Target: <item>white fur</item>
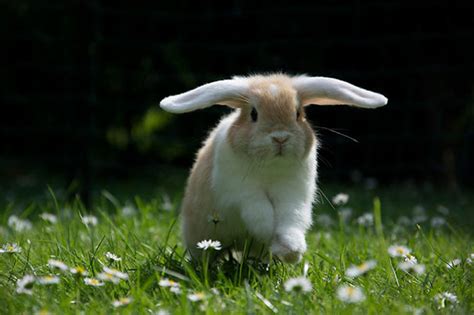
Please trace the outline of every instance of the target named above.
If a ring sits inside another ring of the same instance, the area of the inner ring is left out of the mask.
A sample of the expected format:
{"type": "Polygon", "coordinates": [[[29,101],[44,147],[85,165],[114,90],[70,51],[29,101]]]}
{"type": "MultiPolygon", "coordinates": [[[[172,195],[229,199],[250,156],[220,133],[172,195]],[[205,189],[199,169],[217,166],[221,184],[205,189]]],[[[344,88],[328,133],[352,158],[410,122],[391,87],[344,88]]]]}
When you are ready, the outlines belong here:
{"type": "Polygon", "coordinates": [[[306,159],[301,163],[295,163],[290,159],[273,160],[265,164],[259,164],[259,161],[236,155],[228,143],[227,138],[228,129],[238,116],[238,111],[224,118],[216,129],[214,141],[216,145],[213,158],[212,186],[216,197],[216,207],[222,220],[221,230],[225,231],[225,235],[218,235],[224,242],[236,239],[244,239],[249,235],[255,238],[260,242],[271,247],[273,254],[294,262],[299,260],[306,249],[305,233],[311,224],[311,210],[316,188],[317,166],[317,150],[314,144],[306,159]]]}

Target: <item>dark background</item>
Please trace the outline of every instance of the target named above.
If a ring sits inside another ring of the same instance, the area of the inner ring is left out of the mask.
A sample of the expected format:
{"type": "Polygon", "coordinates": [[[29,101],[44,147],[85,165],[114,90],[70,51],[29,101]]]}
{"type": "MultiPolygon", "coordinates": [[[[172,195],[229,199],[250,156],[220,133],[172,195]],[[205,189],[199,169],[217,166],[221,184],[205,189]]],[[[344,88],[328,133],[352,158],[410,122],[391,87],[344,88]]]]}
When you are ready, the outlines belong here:
{"type": "Polygon", "coordinates": [[[77,189],[86,194],[91,185],[103,178],[126,180],[145,170],[154,169],[146,174],[159,178],[162,169],[190,167],[196,151],[209,129],[227,109],[219,107],[183,115],[172,115],[159,110],[158,103],[163,97],[185,91],[204,83],[240,74],[281,71],[293,74],[303,73],[335,77],[383,94],[389,98],[388,106],[373,111],[346,107],[308,107],[307,112],[323,142],[321,153],[321,176],[327,180],[348,180],[357,173],[389,183],[409,180],[422,183],[429,181],[444,188],[456,190],[473,184],[474,96],[473,2],[331,1],[284,2],[204,1],[53,1],[17,0],[0,3],[1,52],[0,83],[0,176],[13,185],[33,172],[41,171],[48,176],[61,176],[76,183],[77,189]],[[358,139],[358,143],[316,126],[329,127],[358,139]]]}

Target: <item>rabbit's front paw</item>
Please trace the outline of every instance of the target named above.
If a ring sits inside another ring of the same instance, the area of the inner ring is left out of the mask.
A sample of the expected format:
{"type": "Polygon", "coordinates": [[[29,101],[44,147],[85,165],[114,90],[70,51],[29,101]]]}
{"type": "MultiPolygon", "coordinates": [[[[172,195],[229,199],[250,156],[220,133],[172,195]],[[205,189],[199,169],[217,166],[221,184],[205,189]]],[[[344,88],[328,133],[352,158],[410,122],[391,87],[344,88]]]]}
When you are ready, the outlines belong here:
{"type": "Polygon", "coordinates": [[[307,247],[306,244],[304,233],[300,231],[295,229],[284,231],[276,234],[272,242],[271,249],[272,254],[277,256],[283,261],[289,263],[296,263],[300,261],[304,252],[305,252],[307,247]]]}

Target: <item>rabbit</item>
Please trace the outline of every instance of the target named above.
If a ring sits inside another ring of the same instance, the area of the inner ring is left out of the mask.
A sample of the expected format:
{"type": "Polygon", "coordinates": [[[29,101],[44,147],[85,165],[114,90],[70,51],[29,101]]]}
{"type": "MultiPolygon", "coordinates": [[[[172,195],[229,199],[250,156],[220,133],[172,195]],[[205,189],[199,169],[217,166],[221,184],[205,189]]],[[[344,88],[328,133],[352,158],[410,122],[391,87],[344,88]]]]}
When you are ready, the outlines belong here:
{"type": "Polygon", "coordinates": [[[206,108],[216,104],[229,106],[235,110],[225,116],[211,132],[200,150],[190,173],[181,206],[183,239],[186,247],[193,258],[199,258],[203,251],[195,246],[200,241],[209,239],[221,241],[222,247],[242,251],[246,245],[251,254],[278,258],[285,263],[298,263],[307,249],[305,235],[312,223],[312,209],[316,194],[318,167],[317,157],[319,142],[305,115],[304,107],[310,105],[336,105],[343,104],[366,108],[376,108],[387,104],[387,98],[380,94],[366,90],[337,79],[324,77],[292,76],[279,74],[239,76],[206,84],[184,93],[164,98],[160,103],[161,108],[172,113],[184,113],[206,108]]]}

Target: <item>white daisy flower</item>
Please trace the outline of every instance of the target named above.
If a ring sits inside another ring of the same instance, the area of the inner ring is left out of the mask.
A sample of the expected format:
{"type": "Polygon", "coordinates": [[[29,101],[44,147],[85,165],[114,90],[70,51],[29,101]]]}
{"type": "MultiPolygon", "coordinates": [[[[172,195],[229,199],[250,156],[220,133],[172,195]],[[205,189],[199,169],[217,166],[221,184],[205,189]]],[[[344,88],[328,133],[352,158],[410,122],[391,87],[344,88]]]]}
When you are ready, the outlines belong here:
{"type": "Polygon", "coordinates": [[[436,216],[431,219],[430,223],[433,228],[438,228],[444,226],[446,224],[446,220],[442,217],[438,216],[436,216]]]}
{"type": "Polygon", "coordinates": [[[466,260],[467,263],[471,265],[473,264],[474,260],[474,253],[471,253],[470,255],[466,260]]]}
{"type": "Polygon", "coordinates": [[[409,253],[410,255],[411,251],[408,247],[401,245],[393,245],[388,248],[388,252],[390,256],[395,257],[406,257],[409,253]]]}
{"type": "Polygon", "coordinates": [[[57,284],[60,282],[60,278],[56,276],[52,275],[48,275],[48,276],[39,277],[37,280],[39,284],[46,285],[53,284],[57,284]]]}
{"type": "Polygon", "coordinates": [[[414,224],[416,224],[424,222],[428,220],[428,215],[427,217],[426,211],[424,207],[420,205],[418,205],[414,207],[413,212],[413,216],[412,220],[414,224]]]}
{"type": "Polygon", "coordinates": [[[167,211],[171,211],[173,209],[173,205],[169,196],[170,195],[164,194],[162,194],[162,204],[161,206],[163,210],[167,211]]]}
{"type": "Polygon", "coordinates": [[[83,267],[81,266],[78,266],[71,268],[70,271],[72,274],[82,276],[86,276],[88,275],[88,271],[83,267]]]}
{"type": "Polygon", "coordinates": [[[87,226],[96,226],[98,223],[98,218],[92,215],[84,215],[86,216],[82,216],[81,219],[82,223],[87,226]]]}
{"type": "Polygon", "coordinates": [[[43,220],[53,224],[56,224],[58,220],[56,215],[49,213],[45,212],[41,214],[40,213],[40,218],[43,219],[43,220]]]}
{"type": "Polygon", "coordinates": [[[346,208],[343,208],[339,209],[338,213],[343,222],[347,223],[350,219],[352,215],[354,209],[345,207],[346,208]]]}
{"type": "Polygon", "coordinates": [[[443,215],[447,216],[448,214],[449,216],[450,210],[448,208],[442,205],[440,205],[437,207],[437,211],[443,215]]]}
{"type": "Polygon", "coordinates": [[[53,267],[51,268],[56,268],[62,271],[66,271],[70,268],[63,262],[58,260],[50,259],[48,261],[48,266],[53,267]]]}
{"type": "Polygon", "coordinates": [[[346,270],[345,275],[350,278],[354,278],[359,276],[367,272],[372,269],[374,269],[377,264],[378,263],[374,260],[369,260],[359,265],[352,265],[346,270]]]}
{"type": "Polygon", "coordinates": [[[378,185],[378,182],[376,178],[370,177],[365,180],[365,187],[367,190],[371,190],[375,189],[378,185]]]}
{"type": "Polygon", "coordinates": [[[31,229],[32,227],[32,225],[30,221],[21,219],[16,216],[17,215],[13,215],[9,217],[8,222],[8,226],[14,229],[15,231],[20,232],[26,231],[31,229]]]}
{"type": "Polygon", "coordinates": [[[196,293],[188,294],[187,297],[188,299],[193,302],[196,302],[204,300],[206,297],[206,295],[202,292],[194,292],[196,293]]]}
{"type": "Polygon", "coordinates": [[[417,259],[414,255],[408,254],[404,257],[404,262],[413,263],[411,264],[416,264],[418,263],[417,259]]]}
{"type": "Polygon", "coordinates": [[[180,287],[178,286],[172,286],[171,288],[170,286],[170,290],[169,288],[170,292],[171,292],[175,294],[181,294],[182,292],[180,287]]]}
{"type": "Polygon", "coordinates": [[[332,198],[333,205],[334,204],[338,206],[345,205],[349,200],[349,195],[344,193],[340,193],[338,194],[332,198]]]}
{"type": "Polygon", "coordinates": [[[451,269],[461,264],[461,259],[457,258],[447,263],[446,266],[449,269],[451,269]]]}
{"type": "Polygon", "coordinates": [[[365,300],[365,296],[361,288],[347,285],[342,285],[344,286],[340,286],[337,290],[337,297],[342,301],[348,303],[356,303],[361,302],[365,300]]]}
{"type": "Polygon", "coordinates": [[[159,281],[159,286],[166,287],[179,287],[180,285],[179,283],[172,280],[167,279],[169,278],[164,278],[159,281]]]}
{"type": "Polygon", "coordinates": [[[360,225],[368,227],[368,226],[372,226],[374,222],[374,218],[372,213],[366,213],[361,216],[357,218],[357,223],[360,225]]]}
{"type": "Polygon", "coordinates": [[[114,254],[110,252],[106,252],[105,254],[106,258],[110,259],[109,260],[117,262],[122,260],[123,259],[114,254]]]}
{"type": "Polygon", "coordinates": [[[0,253],[19,253],[23,250],[22,249],[17,243],[6,243],[8,244],[4,244],[0,249],[0,253]]]}
{"type": "Polygon", "coordinates": [[[117,308],[123,306],[130,304],[132,302],[132,298],[128,297],[123,297],[125,298],[121,298],[118,300],[116,300],[112,302],[113,307],[117,308]]]}
{"type": "Polygon", "coordinates": [[[292,291],[297,292],[307,293],[312,291],[312,285],[310,281],[305,277],[297,277],[295,278],[291,278],[287,280],[284,284],[284,290],[288,292],[292,291]]]}
{"type": "Polygon", "coordinates": [[[222,245],[221,245],[220,241],[206,240],[204,240],[197,243],[197,248],[201,249],[206,250],[210,248],[215,249],[213,250],[218,250],[222,249],[222,245]]]}
{"type": "Polygon", "coordinates": [[[128,274],[124,273],[112,268],[104,267],[102,273],[98,274],[98,278],[101,280],[113,282],[115,284],[119,283],[121,279],[122,280],[127,280],[128,278],[128,274]]]}
{"type": "Polygon", "coordinates": [[[17,285],[16,292],[20,294],[25,294],[32,295],[32,288],[36,279],[35,278],[34,276],[30,275],[26,275],[22,278],[17,280],[17,285]]]}
{"type": "Polygon", "coordinates": [[[440,304],[440,308],[442,308],[446,307],[447,303],[453,304],[457,304],[458,303],[458,299],[456,295],[452,293],[448,292],[443,292],[438,294],[434,296],[434,298],[436,302],[437,302],[440,304]]]}
{"type": "Polygon", "coordinates": [[[397,219],[397,224],[403,226],[409,226],[413,224],[413,222],[406,216],[402,216],[397,219]]]}
{"type": "Polygon", "coordinates": [[[128,217],[135,215],[137,212],[136,208],[134,206],[126,205],[121,210],[122,215],[128,217]]]}
{"type": "Polygon", "coordinates": [[[99,286],[103,286],[105,283],[98,280],[99,279],[93,278],[84,278],[84,282],[85,284],[90,286],[94,286],[98,287],[99,286]]]}
{"type": "Polygon", "coordinates": [[[334,221],[331,217],[330,215],[326,214],[321,214],[317,216],[316,219],[317,224],[318,224],[324,227],[329,227],[333,225],[334,225],[334,221]]]}
{"type": "Polygon", "coordinates": [[[405,272],[409,273],[413,271],[415,274],[420,275],[424,274],[425,270],[426,269],[424,264],[412,263],[414,262],[409,261],[406,261],[399,263],[398,268],[404,271],[405,272]]]}

